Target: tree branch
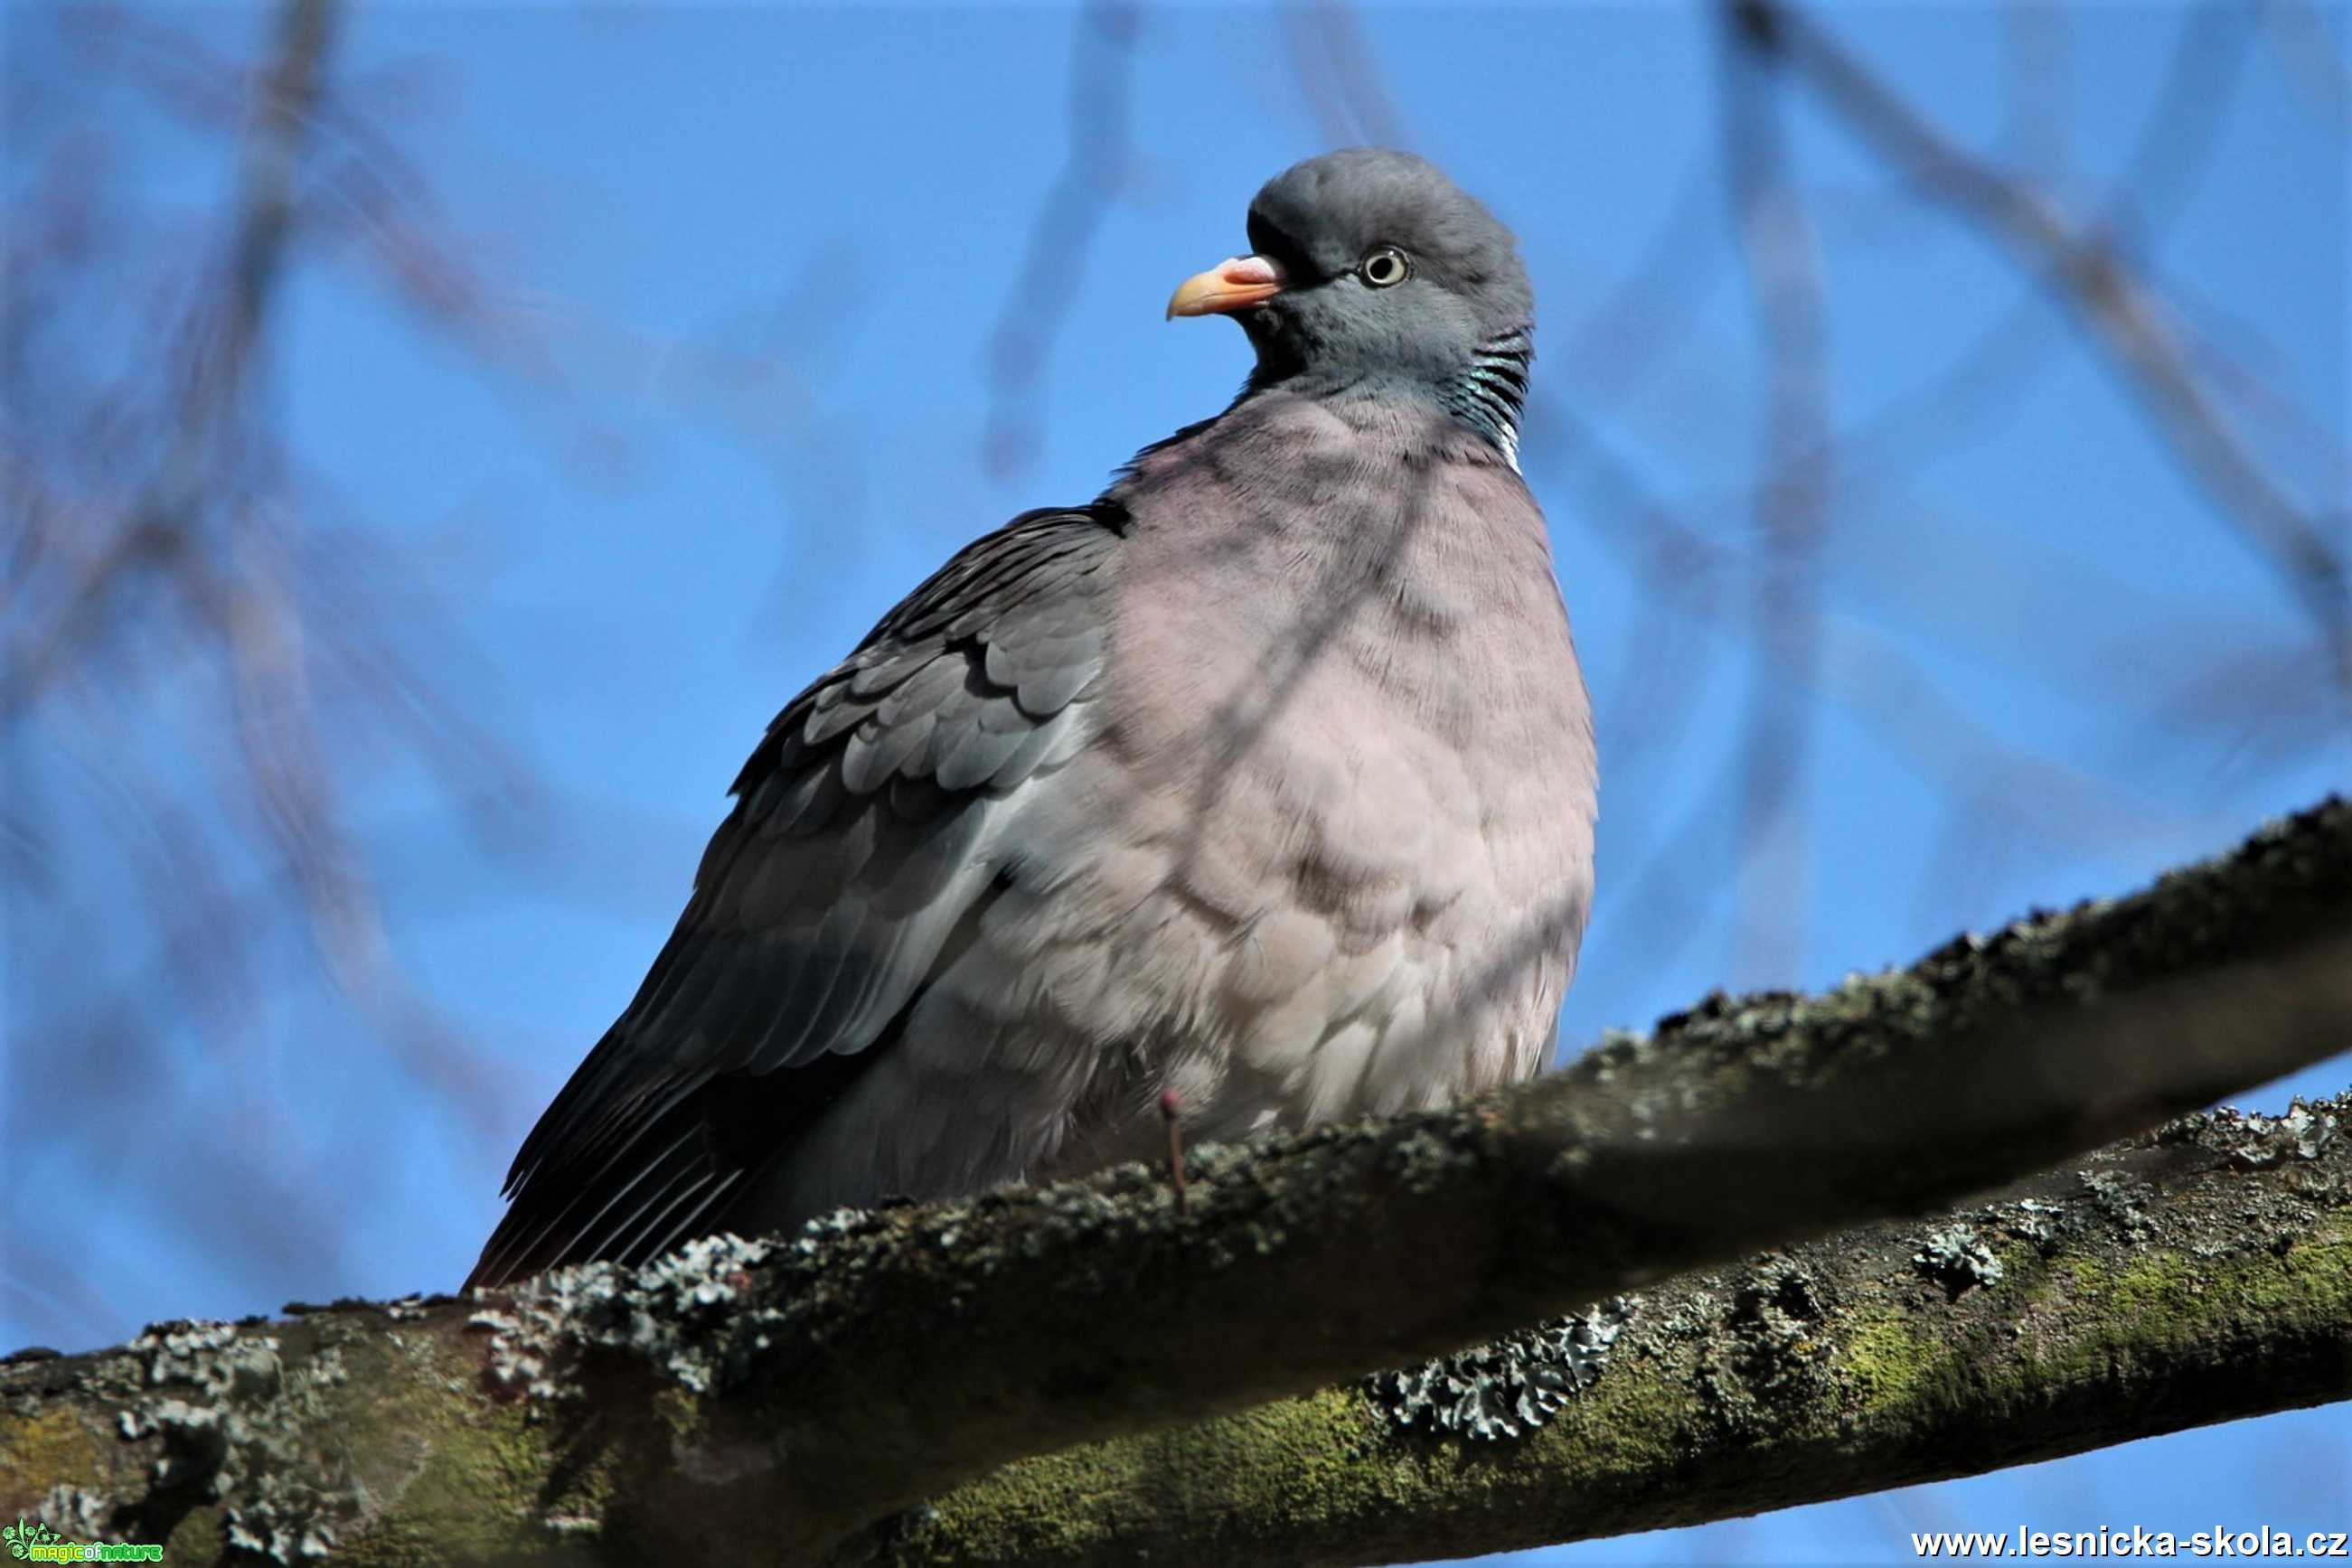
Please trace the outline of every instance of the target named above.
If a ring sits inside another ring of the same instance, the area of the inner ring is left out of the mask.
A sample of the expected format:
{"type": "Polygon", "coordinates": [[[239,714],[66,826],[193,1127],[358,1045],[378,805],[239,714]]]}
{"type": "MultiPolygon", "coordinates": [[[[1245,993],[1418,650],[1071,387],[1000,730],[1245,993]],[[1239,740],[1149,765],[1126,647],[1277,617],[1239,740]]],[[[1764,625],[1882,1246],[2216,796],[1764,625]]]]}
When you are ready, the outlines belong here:
{"type": "Polygon", "coordinates": [[[2163,302],[2101,234],[2079,232],[2043,192],[1969,155],[1918,114],[1797,8],[1770,0],[1726,0],[1727,10],[1759,55],[1785,61],[1853,131],[1917,186],[2048,276],[2055,296],[2077,315],[2147,409],[2158,429],[2186,470],[2230,516],[2303,605],[2327,643],[2338,691],[2352,691],[2352,580],[2338,548],[2342,518],[2306,511],[2275,482],[2203,384],[2163,302]]]}
{"type": "Polygon", "coordinates": [[[194,514],[206,489],[229,490],[217,475],[236,423],[247,412],[266,320],[295,227],[295,198],[305,141],[325,87],[326,71],[339,18],[333,0],[286,0],[277,17],[276,55],[262,81],[241,163],[237,214],[217,284],[217,297],[192,316],[174,367],[170,436],[158,466],[113,537],[79,567],[41,629],[16,639],[8,661],[11,677],[0,685],[0,725],[13,724],[75,658],[83,636],[106,621],[112,597],[125,576],[141,568],[180,563],[194,514]]]}
{"type": "Polygon", "coordinates": [[[1673,1285],[1585,1317],[1579,1346],[1565,1321],[1442,1362],[1202,1424],[1018,1462],[875,1531],[862,1543],[877,1561],[941,1564],[1020,1563],[1034,1568],[1157,1562],[1351,1565],[1447,1559],[1691,1524],[2030,1463],[2168,1432],[2352,1396],[2352,1092],[2286,1118],[2200,1115],[2018,1186],[1946,1222],[1884,1222],[1673,1285]]]}
{"type": "MultiPolygon", "coordinates": [[[[1612,1294],[1843,1227],[1916,1215],[2322,1058],[2352,1043],[2352,805],[2335,800],[2143,893],[1954,942],[1908,970],[1854,979],[1821,997],[1714,998],[1643,1039],[1619,1038],[1559,1075],[1457,1108],[1193,1155],[1187,1215],[1150,1171],[1129,1166],[1087,1183],[822,1220],[791,1241],[709,1240],[630,1276],[603,1265],[559,1271],[503,1296],[312,1315],[293,1325],[187,1325],[110,1353],[13,1366],[0,1380],[0,1513],[37,1507],[131,1540],[218,1542],[220,1531],[338,1531],[360,1561],[614,1560],[714,1549],[782,1563],[919,1545],[940,1522],[884,1525],[923,1500],[1022,1484],[1008,1461],[1124,1438],[1129,1470],[1177,1488],[1150,1459],[1184,1441],[1150,1436],[1434,1356],[1612,1294]]],[[[1667,1522],[1876,1484],[1831,1451],[1810,1471],[1767,1465],[1780,1490],[1749,1501],[1727,1451],[1721,1487],[1672,1503],[1650,1493],[1595,1514],[1604,1529],[1667,1522]]],[[[1996,1379],[1978,1393],[1925,1350],[1898,1363],[1906,1400],[1925,1389],[1981,1423],[2012,1409],[1996,1379]]],[[[2344,1333],[2343,1239],[2318,1207],[2297,1234],[2334,1273],[2263,1285],[2314,1297],[2344,1333]]],[[[2344,1396],[2352,1365],[2314,1368],[2288,1326],[2296,1398],[2249,1408],[2344,1396]]],[[[1316,1533],[1333,1561],[1387,1551],[1375,1518],[1360,1539],[1316,1533]]],[[[2245,1277],[2245,1334],[2260,1338],[2273,1301],[2245,1277]]],[[[1087,1519],[1078,1500],[1039,1492],[1026,1518],[1087,1519]]],[[[1861,1298],[1869,1277],[1830,1269],[1818,1266],[1835,1301],[1861,1298]]],[[[2038,1443],[2095,1440],[2065,1406],[2038,1443]]],[[[1829,1406],[1800,1403],[1794,1440],[1831,1444],[1811,1427],[1829,1406]]],[[[1373,1489],[1376,1478],[1307,1475],[1297,1485],[1373,1489]]],[[[1609,1441],[1637,1448],[1656,1439],[1632,1416],[1609,1441]]],[[[2241,1413],[2225,1388],[2193,1420],[2241,1413]]],[[[2159,1336],[2162,1323],[2069,1329],[2159,1336]]]]}

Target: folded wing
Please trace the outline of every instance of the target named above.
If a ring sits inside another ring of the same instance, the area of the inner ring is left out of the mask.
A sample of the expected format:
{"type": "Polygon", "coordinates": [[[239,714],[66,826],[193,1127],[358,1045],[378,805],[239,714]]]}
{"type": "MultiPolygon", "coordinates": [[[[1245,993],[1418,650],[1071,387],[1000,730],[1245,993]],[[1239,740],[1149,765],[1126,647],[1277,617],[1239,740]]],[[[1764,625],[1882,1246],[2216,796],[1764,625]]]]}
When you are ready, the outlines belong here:
{"type": "Polygon", "coordinates": [[[887,615],[853,654],[784,707],[733,785],[736,805],[706,850],[689,904],[635,998],[525,1139],[506,1184],[512,1202],[467,1283],[494,1286],[564,1263],[605,1259],[635,1263],[719,1226],[730,1198],[832,1104],[878,1054],[993,895],[1016,821],[1080,742],[1104,664],[1108,586],[1125,520],[1115,507],[1029,513],[969,546],[887,615]]]}

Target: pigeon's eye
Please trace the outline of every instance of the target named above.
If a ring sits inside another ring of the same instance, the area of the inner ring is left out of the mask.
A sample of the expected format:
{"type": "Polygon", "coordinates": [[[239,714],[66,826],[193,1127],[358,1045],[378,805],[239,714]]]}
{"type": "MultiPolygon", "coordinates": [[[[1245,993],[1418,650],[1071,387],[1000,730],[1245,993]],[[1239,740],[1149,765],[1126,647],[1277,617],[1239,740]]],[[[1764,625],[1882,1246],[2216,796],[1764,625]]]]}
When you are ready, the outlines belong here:
{"type": "Polygon", "coordinates": [[[1359,265],[1358,273],[1368,286],[1377,288],[1387,288],[1406,280],[1412,273],[1410,259],[1402,251],[1392,246],[1381,246],[1367,253],[1359,265]]]}

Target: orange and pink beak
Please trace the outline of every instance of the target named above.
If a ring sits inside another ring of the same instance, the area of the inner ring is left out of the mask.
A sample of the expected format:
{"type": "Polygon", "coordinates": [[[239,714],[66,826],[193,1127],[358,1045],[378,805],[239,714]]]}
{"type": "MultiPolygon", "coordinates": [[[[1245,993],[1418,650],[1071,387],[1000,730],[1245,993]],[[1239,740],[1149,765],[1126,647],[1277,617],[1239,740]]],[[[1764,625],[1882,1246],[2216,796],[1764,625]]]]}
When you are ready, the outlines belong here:
{"type": "Polygon", "coordinates": [[[1184,281],[1170,299],[1166,318],[1238,312],[1282,293],[1287,278],[1280,265],[1269,257],[1253,255],[1231,258],[1184,281]]]}

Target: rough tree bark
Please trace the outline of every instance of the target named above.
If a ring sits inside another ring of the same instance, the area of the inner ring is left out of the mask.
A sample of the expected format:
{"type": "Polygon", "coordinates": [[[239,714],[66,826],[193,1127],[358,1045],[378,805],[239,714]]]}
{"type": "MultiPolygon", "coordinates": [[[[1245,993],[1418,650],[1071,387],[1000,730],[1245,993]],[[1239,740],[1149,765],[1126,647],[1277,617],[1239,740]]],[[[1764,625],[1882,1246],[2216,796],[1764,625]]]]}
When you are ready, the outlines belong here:
{"type": "Polygon", "coordinates": [[[2352,1045],[2352,806],[2334,800],[2132,897],[2032,919],[1815,998],[1720,998],[1592,1052],[1566,1072],[1461,1108],[1192,1156],[1189,1211],[1138,1166],[1077,1185],[833,1218],[772,1243],[713,1239],[640,1271],[565,1270],[507,1293],[299,1311],[289,1322],[160,1324],[127,1347],[73,1358],[19,1354],[0,1375],[0,1517],[36,1513],[70,1537],[166,1542],[170,1560],[328,1552],[349,1562],[634,1562],[720,1551],[764,1562],[1360,1562],[1448,1555],[1695,1521],[1998,1466],[2352,1393],[2352,1111],[2337,1100],[2282,1119],[2171,1116],[2352,1045]],[[2121,1137],[2093,1159],[1931,1225],[1909,1218],[2121,1137]],[[1795,1249],[1693,1279],[1769,1246],[1795,1249]]]}

